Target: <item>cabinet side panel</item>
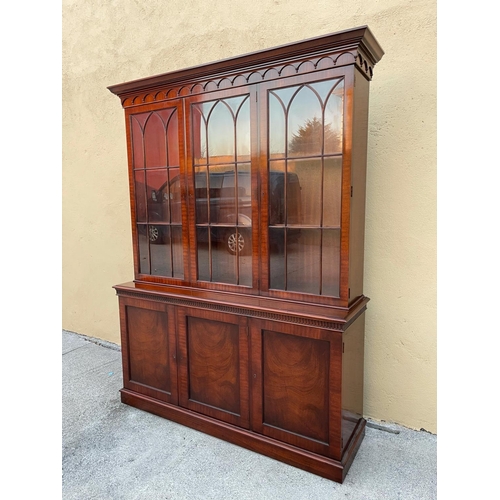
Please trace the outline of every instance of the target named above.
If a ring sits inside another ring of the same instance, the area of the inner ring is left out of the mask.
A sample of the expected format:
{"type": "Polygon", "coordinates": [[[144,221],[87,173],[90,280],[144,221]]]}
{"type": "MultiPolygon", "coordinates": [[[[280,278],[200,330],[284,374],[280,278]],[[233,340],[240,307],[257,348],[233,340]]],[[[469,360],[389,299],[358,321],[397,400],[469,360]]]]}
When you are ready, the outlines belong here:
{"type": "Polygon", "coordinates": [[[347,447],[355,429],[363,415],[363,387],[364,365],[364,345],[365,313],[362,313],[355,321],[343,334],[342,376],[342,431],[343,445],[344,451],[347,447]]]}
{"type": "Polygon", "coordinates": [[[168,323],[168,315],[164,312],[145,309],[129,306],[126,308],[127,320],[130,381],[157,389],[170,394],[171,390],[171,382],[169,366],[168,323]]]}
{"type": "Polygon", "coordinates": [[[352,196],[351,201],[350,224],[349,267],[349,277],[350,303],[363,294],[364,243],[365,229],[365,207],[366,185],[367,142],[368,130],[369,88],[369,82],[359,71],[355,69],[355,79],[353,113],[353,130],[351,176],[352,196]]]}

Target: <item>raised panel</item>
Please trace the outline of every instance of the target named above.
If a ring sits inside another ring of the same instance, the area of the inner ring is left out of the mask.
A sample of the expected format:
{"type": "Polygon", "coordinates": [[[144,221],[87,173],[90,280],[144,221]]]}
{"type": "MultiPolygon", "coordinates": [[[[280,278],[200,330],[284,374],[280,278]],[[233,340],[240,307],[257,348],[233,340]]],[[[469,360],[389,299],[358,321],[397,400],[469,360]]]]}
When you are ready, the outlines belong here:
{"type": "Polygon", "coordinates": [[[329,441],[329,343],[325,341],[293,336],[271,331],[263,331],[263,423],[299,435],[325,443],[329,441]]]}
{"type": "Polygon", "coordinates": [[[127,307],[127,318],[129,337],[130,367],[130,380],[159,389],[165,392],[171,393],[171,383],[169,371],[169,347],[166,333],[168,328],[167,317],[166,313],[146,310],[134,307],[127,307]]]}
{"type": "Polygon", "coordinates": [[[124,352],[124,385],[128,388],[166,402],[177,402],[177,369],[175,351],[175,326],[170,308],[162,304],[147,301],[128,299],[122,299],[120,308],[122,320],[122,348],[124,352]]]}
{"type": "Polygon", "coordinates": [[[254,431],[277,440],[329,457],[341,459],[341,411],[339,395],[339,385],[341,381],[341,334],[311,327],[264,320],[252,319],[250,323],[251,339],[251,358],[252,402],[251,427],[254,431]]]}
{"type": "Polygon", "coordinates": [[[238,325],[190,317],[187,322],[188,346],[189,399],[198,402],[229,412],[239,415],[240,411],[239,347],[239,333],[238,325]]]}
{"type": "Polygon", "coordinates": [[[218,312],[178,308],[178,337],[180,354],[179,375],[179,400],[181,405],[187,408],[241,427],[249,427],[248,341],[247,318],[218,312]]]}

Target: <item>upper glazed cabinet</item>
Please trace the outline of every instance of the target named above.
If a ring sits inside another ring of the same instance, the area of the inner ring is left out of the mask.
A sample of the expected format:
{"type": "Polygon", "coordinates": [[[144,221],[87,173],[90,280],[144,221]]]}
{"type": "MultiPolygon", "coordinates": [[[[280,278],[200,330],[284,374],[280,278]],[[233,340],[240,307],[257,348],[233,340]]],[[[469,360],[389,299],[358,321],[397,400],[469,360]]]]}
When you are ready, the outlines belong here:
{"type": "Polygon", "coordinates": [[[369,30],[365,27],[194,68],[110,87],[111,91],[119,95],[126,112],[135,272],[135,282],[177,285],[345,306],[362,294],[363,243],[368,96],[368,88],[374,65],[383,53],[369,30]]]}

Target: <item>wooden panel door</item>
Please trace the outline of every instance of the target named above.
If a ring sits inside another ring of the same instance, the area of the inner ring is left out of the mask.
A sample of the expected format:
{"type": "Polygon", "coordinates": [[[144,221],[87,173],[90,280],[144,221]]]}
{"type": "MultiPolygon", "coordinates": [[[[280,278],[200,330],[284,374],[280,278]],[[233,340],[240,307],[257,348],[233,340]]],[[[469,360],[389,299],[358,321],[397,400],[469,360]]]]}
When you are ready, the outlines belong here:
{"type": "Polygon", "coordinates": [[[175,322],[174,309],[166,304],[139,299],[124,298],[120,297],[120,308],[124,386],[126,388],[169,403],[177,404],[177,368],[175,338],[175,322]]]}
{"type": "Polygon", "coordinates": [[[342,345],[341,334],[303,326],[256,320],[250,321],[251,343],[252,414],[251,423],[252,430],[287,443],[340,460],[341,450],[341,393],[340,395],[342,345]]]}
{"type": "Polygon", "coordinates": [[[193,309],[179,308],[178,317],[179,351],[179,401],[182,406],[198,412],[245,428],[249,427],[248,349],[248,331],[246,318],[229,314],[193,309]]]}

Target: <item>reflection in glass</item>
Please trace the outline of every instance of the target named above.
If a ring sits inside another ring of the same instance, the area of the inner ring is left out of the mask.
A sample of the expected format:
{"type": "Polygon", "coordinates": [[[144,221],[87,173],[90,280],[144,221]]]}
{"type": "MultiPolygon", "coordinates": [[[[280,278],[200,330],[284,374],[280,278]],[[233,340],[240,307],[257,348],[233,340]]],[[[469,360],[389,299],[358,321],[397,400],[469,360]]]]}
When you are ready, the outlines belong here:
{"type": "Polygon", "coordinates": [[[149,239],[148,236],[148,232],[146,224],[138,224],[137,227],[138,238],[139,260],[139,272],[143,274],[149,274],[150,270],[149,253],[149,247],[148,243],[149,239]]]}
{"type": "Polygon", "coordinates": [[[235,224],[251,225],[251,179],[250,164],[237,164],[214,167],[209,167],[208,174],[206,167],[197,167],[195,175],[195,193],[197,208],[196,224],[205,224],[209,218],[211,224],[237,225],[235,224]],[[207,176],[209,180],[209,190],[206,189],[207,176]]]}
{"type": "Polygon", "coordinates": [[[283,161],[275,161],[270,162],[269,183],[269,225],[281,225],[285,224],[285,175],[286,163],[283,161]]]}
{"type": "Polygon", "coordinates": [[[269,234],[271,251],[269,276],[271,289],[284,290],[306,293],[338,296],[340,281],[340,230],[303,229],[269,228],[269,234]]]}
{"type": "Polygon", "coordinates": [[[321,222],[321,208],[322,198],[321,194],[322,178],[322,159],[307,159],[305,160],[289,160],[288,165],[287,204],[287,225],[305,225],[320,226],[321,222]]]}
{"type": "Polygon", "coordinates": [[[212,250],[211,254],[212,260],[212,281],[224,283],[231,283],[236,284],[237,278],[235,264],[235,257],[227,251],[225,247],[227,238],[231,232],[222,227],[212,227],[212,250]]]}
{"type": "Polygon", "coordinates": [[[269,279],[270,288],[297,292],[338,296],[340,275],[340,231],[336,228],[340,228],[341,206],[341,180],[344,88],[342,79],[332,79],[283,89],[269,91],[269,116],[269,242],[270,248],[269,279]]]}
{"type": "Polygon", "coordinates": [[[169,166],[176,166],[180,165],[179,152],[178,120],[176,110],[174,110],[167,123],[167,141],[168,163],[169,166]]]}
{"type": "Polygon", "coordinates": [[[243,163],[237,165],[237,187],[234,188],[237,193],[237,216],[235,223],[241,226],[252,226],[251,187],[251,165],[248,163],[243,163]]]}
{"type": "Polygon", "coordinates": [[[195,167],[195,183],[196,217],[196,224],[203,224],[208,223],[209,212],[208,211],[208,203],[209,201],[207,188],[208,184],[208,169],[205,167],[195,167]]]}
{"type": "Polygon", "coordinates": [[[134,172],[135,182],[135,196],[136,214],[136,218],[137,222],[146,222],[147,218],[146,215],[147,211],[146,196],[146,190],[145,175],[144,170],[139,170],[134,172]]]}
{"type": "Polygon", "coordinates": [[[342,79],[335,79],[304,85],[269,91],[269,152],[271,158],[285,156],[285,144],[288,143],[288,156],[305,156],[342,153],[343,101],[344,88],[342,79]]]}
{"type": "Polygon", "coordinates": [[[325,109],[324,121],[325,125],[325,143],[324,150],[325,154],[342,153],[343,108],[343,81],[341,81],[335,88],[328,100],[325,109]]]}
{"type": "Polygon", "coordinates": [[[326,81],[321,81],[308,84],[309,87],[314,90],[314,92],[318,95],[321,102],[324,105],[333,89],[336,89],[339,85],[343,85],[343,80],[324,80],[326,81]]]}
{"type": "Polygon", "coordinates": [[[235,167],[231,165],[216,170],[212,168],[210,169],[209,178],[210,187],[209,192],[210,223],[213,224],[223,223],[228,224],[236,224],[236,218],[235,182],[235,167]]]}
{"type": "Polygon", "coordinates": [[[282,103],[284,108],[288,109],[290,102],[291,98],[295,95],[300,86],[293,86],[295,87],[290,87],[275,89],[271,91],[282,103]]]}
{"type": "Polygon", "coordinates": [[[197,239],[197,253],[198,275],[198,279],[202,281],[210,281],[211,272],[210,265],[210,261],[209,232],[208,234],[209,228],[205,227],[197,227],[196,233],[197,239]]]}
{"type": "Polygon", "coordinates": [[[321,293],[324,295],[339,296],[340,288],[340,229],[332,229],[330,230],[323,230],[322,259],[322,289],[321,293]]]}
{"type": "Polygon", "coordinates": [[[148,170],[146,174],[147,188],[147,202],[148,222],[169,222],[169,195],[168,176],[167,169],[148,170]]]}
{"type": "Polygon", "coordinates": [[[305,156],[320,155],[322,146],[323,136],[323,125],[321,120],[315,116],[313,118],[305,120],[302,125],[296,127],[290,139],[288,150],[290,156],[305,156]]]}
{"type": "Polygon", "coordinates": [[[140,169],[144,168],[144,161],[143,138],[143,132],[138,115],[136,115],[131,117],[132,139],[132,143],[133,159],[134,169],[140,169]]]}
{"type": "Polygon", "coordinates": [[[247,197],[251,196],[251,167],[250,163],[239,163],[237,167],[238,169],[238,195],[241,199],[245,199],[247,197]]]}
{"type": "Polygon", "coordinates": [[[293,238],[287,233],[286,260],[287,258],[287,289],[299,292],[317,294],[320,292],[320,270],[321,258],[320,254],[321,244],[321,229],[301,229],[299,234],[296,233],[293,238]]]}
{"type": "Polygon", "coordinates": [[[309,156],[321,154],[322,150],[323,132],[322,109],[320,101],[315,93],[307,86],[303,86],[294,97],[290,106],[288,114],[288,148],[289,156],[309,156]]]}
{"type": "MultiPolygon", "coordinates": [[[[285,184],[285,173],[286,163],[283,161],[274,161],[270,163],[271,167],[269,174],[269,207],[270,225],[297,225],[302,223],[302,189],[299,175],[291,167],[286,176],[287,181],[285,184]]],[[[292,162],[288,162],[289,167],[292,162]]]]}
{"type": "Polygon", "coordinates": [[[182,226],[171,226],[172,240],[171,244],[172,248],[173,277],[180,278],[184,278],[183,259],[182,236],[182,226]]]}
{"type": "Polygon", "coordinates": [[[149,225],[150,238],[150,242],[154,233],[152,233],[157,231],[157,237],[153,244],[150,245],[151,267],[151,275],[162,276],[172,276],[172,272],[170,254],[170,230],[169,226],[161,226],[149,225]]]}
{"type": "Polygon", "coordinates": [[[252,247],[251,228],[245,228],[239,227],[236,228],[237,232],[238,252],[239,252],[237,261],[238,263],[239,281],[238,285],[251,286],[252,284],[252,247]]]}
{"type": "Polygon", "coordinates": [[[281,100],[272,92],[270,92],[269,99],[269,148],[270,158],[273,158],[285,156],[286,149],[285,142],[286,125],[285,116],[286,111],[281,100]]]}
{"type": "Polygon", "coordinates": [[[207,158],[206,126],[206,122],[202,112],[202,105],[193,105],[191,117],[192,118],[193,138],[193,156],[195,164],[206,164],[207,158]]]}
{"type": "Polygon", "coordinates": [[[250,286],[252,281],[251,262],[251,252],[247,253],[251,247],[251,184],[250,151],[250,103],[248,94],[204,103],[198,103],[192,106],[192,121],[193,125],[192,144],[195,185],[195,192],[198,280],[250,286]]]}
{"type": "Polygon", "coordinates": [[[159,223],[155,224],[138,224],[139,258],[139,265],[140,273],[160,276],[182,278],[184,277],[182,244],[182,227],[159,223]]]}
{"type": "Polygon", "coordinates": [[[232,114],[230,109],[223,101],[219,101],[214,107],[208,119],[208,142],[209,162],[212,163],[230,161],[234,159],[235,149],[234,115],[232,114]]]}
{"type": "Polygon", "coordinates": [[[285,262],[285,228],[269,228],[270,263],[269,275],[270,281],[270,288],[284,290],[286,289],[285,284],[286,271],[285,262]]]}
{"type": "Polygon", "coordinates": [[[240,95],[242,96],[238,96],[224,99],[223,101],[230,107],[234,116],[235,116],[239,113],[241,113],[241,106],[244,101],[247,100],[247,105],[248,103],[248,96],[246,95],[240,95]]]}
{"type": "Polygon", "coordinates": [[[171,230],[170,223],[182,224],[178,134],[177,108],[169,108],[131,116],[135,200],[138,241],[139,273],[161,276],[183,277],[182,230],[180,226],[171,230]]]}
{"type": "Polygon", "coordinates": [[[165,167],[167,164],[166,145],[165,134],[165,126],[160,116],[156,113],[152,113],[146,123],[144,131],[145,164],[146,168],[161,167],[165,167]]]}
{"type": "Polygon", "coordinates": [[[324,191],[323,196],[325,202],[323,205],[323,226],[340,226],[341,208],[342,167],[342,161],[341,157],[336,157],[332,158],[324,158],[324,176],[323,187],[324,191]]]}
{"type": "Polygon", "coordinates": [[[246,100],[240,106],[237,112],[236,119],[236,131],[237,153],[236,161],[241,162],[250,160],[250,108],[248,96],[244,96],[246,100]]]}
{"type": "Polygon", "coordinates": [[[194,164],[198,165],[207,163],[218,164],[233,161],[250,161],[250,108],[248,94],[204,103],[197,103],[192,106],[193,140],[193,150],[194,164]]]}
{"type": "Polygon", "coordinates": [[[169,195],[170,211],[171,223],[182,223],[182,213],[181,209],[182,205],[180,175],[180,168],[169,168],[169,195]]]}

